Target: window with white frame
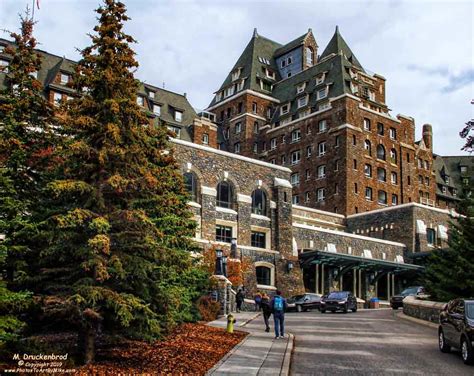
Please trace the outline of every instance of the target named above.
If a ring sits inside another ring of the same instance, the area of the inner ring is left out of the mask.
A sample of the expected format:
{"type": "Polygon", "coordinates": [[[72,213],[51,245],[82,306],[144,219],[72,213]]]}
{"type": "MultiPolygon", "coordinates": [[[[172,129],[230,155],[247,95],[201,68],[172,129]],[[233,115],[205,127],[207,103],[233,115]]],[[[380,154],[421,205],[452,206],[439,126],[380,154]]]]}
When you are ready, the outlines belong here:
{"type": "Polygon", "coordinates": [[[275,79],[276,75],[275,77],[275,72],[267,68],[265,69],[266,75],[267,77],[273,79],[275,79]]]}
{"type": "Polygon", "coordinates": [[[392,148],[390,151],[390,159],[391,163],[396,164],[397,164],[397,154],[396,150],[392,148]]]}
{"type": "Polygon", "coordinates": [[[365,198],[370,201],[374,200],[373,199],[373,192],[371,187],[366,187],[365,192],[365,198]]]}
{"type": "Polygon", "coordinates": [[[218,92],[217,94],[216,92],[216,102],[219,102],[222,98],[223,93],[222,92],[218,92]]]}
{"type": "Polygon", "coordinates": [[[395,172],[391,172],[391,183],[395,185],[397,184],[398,180],[397,173],[395,172]]]}
{"type": "Polygon", "coordinates": [[[325,98],[326,98],[327,94],[327,88],[323,88],[325,89],[321,89],[317,91],[317,100],[319,100],[325,98]]]}
{"type": "Polygon", "coordinates": [[[38,79],[38,71],[32,71],[34,72],[30,72],[30,76],[34,78],[34,79],[38,79]]]}
{"type": "Polygon", "coordinates": [[[231,243],[231,242],[233,238],[233,228],[232,226],[228,226],[217,224],[216,225],[216,241],[221,242],[231,243]]]}
{"type": "Polygon", "coordinates": [[[238,142],[234,144],[234,153],[239,154],[241,150],[240,143],[238,142]]]}
{"type": "Polygon", "coordinates": [[[324,201],[326,196],[326,192],[325,188],[319,188],[317,191],[317,201],[319,202],[324,201]]]}
{"type": "Polygon", "coordinates": [[[272,150],[276,149],[277,143],[277,138],[272,138],[270,142],[270,149],[272,150]]]}
{"type": "Polygon", "coordinates": [[[298,108],[300,108],[306,106],[308,102],[308,97],[306,94],[305,96],[298,98],[298,108]]]}
{"type": "Polygon", "coordinates": [[[137,96],[137,97],[136,101],[138,105],[143,107],[144,105],[144,97],[140,96],[137,96]]]}
{"type": "Polygon", "coordinates": [[[291,122],[291,117],[287,117],[285,118],[280,121],[280,125],[282,125],[282,126],[291,122]]]}
{"type": "Polygon", "coordinates": [[[299,163],[301,158],[301,151],[299,150],[295,151],[294,150],[291,154],[291,164],[294,165],[299,163]]]}
{"type": "Polygon", "coordinates": [[[372,188],[368,187],[365,187],[365,199],[371,201],[372,201],[372,188]]]}
{"type": "Polygon", "coordinates": [[[330,108],[330,103],[327,101],[323,102],[318,105],[318,110],[321,111],[325,109],[330,108]]]}
{"type": "Polygon", "coordinates": [[[326,142],[322,142],[318,143],[318,156],[322,156],[326,154],[327,149],[326,146],[326,142]]]}
{"type": "Polygon", "coordinates": [[[306,203],[310,202],[310,192],[308,191],[306,192],[305,193],[305,201],[306,203]]]}
{"type": "Polygon", "coordinates": [[[60,80],[61,84],[67,84],[69,81],[70,76],[69,74],[61,73],[60,76],[60,80]]]}
{"type": "Polygon", "coordinates": [[[382,160],[386,160],[386,156],[385,149],[383,145],[379,144],[378,146],[377,144],[377,159],[382,160]]]}
{"type": "Polygon", "coordinates": [[[306,87],[306,82],[303,83],[301,83],[297,85],[297,90],[296,88],[297,94],[303,93],[306,87]]]}
{"type": "Polygon", "coordinates": [[[202,137],[202,143],[206,145],[209,144],[209,135],[206,133],[204,133],[202,137]]]}
{"type": "Polygon", "coordinates": [[[325,79],[325,74],[318,74],[320,75],[316,76],[316,85],[319,85],[323,83],[325,79]]]}
{"type": "Polygon", "coordinates": [[[179,122],[183,121],[182,120],[183,113],[181,111],[175,110],[175,121],[179,122]]]}
{"type": "Polygon", "coordinates": [[[241,122],[237,122],[235,125],[235,133],[237,134],[241,133],[242,129],[242,125],[241,122]]]}
{"type": "Polygon", "coordinates": [[[312,153],[312,146],[310,145],[311,146],[307,146],[306,151],[306,155],[307,157],[311,157],[312,153]]]}
{"type": "Polygon", "coordinates": [[[281,116],[282,115],[287,114],[289,112],[290,108],[290,104],[289,103],[285,103],[287,104],[282,105],[280,109],[281,116]]]}
{"type": "Polygon", "coordinates": [[[395,140],[396,138],[396,129],[394,128],[390,128],[389,134],[390,138],[390,139],[395,140]]]}
{"type": "Polygon", "coordinates": [[[253,151],[254,153],[258,153],[258,144],[256,141],[253,145],[253,151]]]}
{"type": "Polygon", "coordinates": [[[364,169],[364,173],[366,177],[372,177],[372,166],[369,164],[365,164],[364,169]]]}
{"type": "Polygon", "coordinates": [[[340,145],[340,139],[341,139],[340,135],[337,135],[335,138],[335,147],[339,147],[340,145]]]}
{"type": "Polygon", "coordinates": [[[266,241],[267,233],[265,232],[255,231],[251,231],[251,246],[254,247],[266,249],[266,241]]]}
{"type": "Polygon", "coordinates": [[[369,140],[365,140],[364,143],[364,147],[368,155],[370,156],[372,155],[371,152],[371,144],[369,140]]]}
{"type": "Polygon", "coordinates": [[[156,104],[154,104],[153,107],[153,113],[159,116],[161,115],[161,106],[156,104]]]}
{"type": "Polygon", "coordinates": [[[294,205],[298,205],[299,203],[299,196],[297,195],[293,195],[292,198],[292,204],[294,205]]]}
{"type": "Polygon", "coordinates": [[[318,179],[322,179],[326,177],[326,165],[319,165],[317,169],[317,173],[318,179]]]}
{"type": "Polygon", "coordinates": [[[365,118],[364,117],[363,125],[363,129],[367,131],[370,131],[371,129],[371,123],[369,119],[365,118]]]}
{"type": "Polygon", "coordinates": [[[8,73],[9,60],[8,62],[8,60],[0,59],[0,72],[8,73]]]}
{"type": "Polygon", "coordinates": [[[297,173],[295,173],[291,175],[290,180],[292,186],[298,186],[299,184],[299,174],[297,173]]]}
{"type": "Polygon", "coordinates": [[[384,134],[384,125],[381,123],[377,123],[377,134],[383,136],[384,134]]]}
{"type": "Polygon", "coordinates": [[[396,194],[392,194],[392,205],[397,205],[398,203],[398,196],[396,194]]]}
{"type": "Polygon", "coordinates": [[[306,179],[306,180],[310,180],[311,176],[311,171],[310,169],[306,169],[305,173],[306,179]]]}
{"type": "Polygon", "coordinates": [[[308,66],[312,66],[313,64],[314,59],[313,54],[313,49],[310,47],[306,47],[305,50],[306,65],[308,66]]]}
{"type": "Polygon", "coordinates": [[[327,121],[325,120],[320,120],[318,123],[318,132],[321,133],[326,132],[327,128],[327,121]]]}
{"type": "Polygon", "coordinates": [[[292,140],[292,142],[297,142],[301,140],[301,133],[300,129],[298,129],[294,130],[291,134],[292,140]]]}
{"type": "Polygon", "coordinates": [[[232,72],[232,81],[234,81],[238,79],[240,76],[241,70],[240,68],[232,72]]]}
{"type": "Polygon", "coordinates": [[[299,112],[299,118],[302,118],[310,115],[311,114],[311,110],[308,108],[304,110],[299,112]]]}
{"type": "Polygon", "coordinates": [[[379,190],[378,193],[378,203],[384,205],[388,204],[387,203],[387,193],[385,191],[381,190],[379,190]]]}
{"type": "Polygon", "coordinates": [[[61,104],[62,98],[62,94],[57,92],[54,92],[53,97],[53,101],[55,105],[57,105],[61,104]]]}
{"type": "Polygon", "coordinates": [[[155,92],[153,91],[149,91],[148,94],[149,97],[153,99],[155,98],[155,92]]]}
{"type": "Polygon", "coordinates": [[[181,130],[179,127],[170,126],[166,127],[172,132],[174,132],[176,136],[176,138],[180,138],[180,134],[181,130]]]}
{"type": "Polygon", "coordinates": [[[435,241],[436,237],[435,230],[431,228],[427,228],[426,230],[427,242],[428,245],[433,246],[435,245],[435,241]]]}
{"type": "Polygon", "coordinates": [[[270,163],[275,165],[276,163],[276,159],[274,158],[270,160],[270,163]]]}
{"type": "Polygon", "coordinates": [[[283,155],[281,157],[281,164],[284,165],[286,164],[286,157],[287,156],[283,155]]]}

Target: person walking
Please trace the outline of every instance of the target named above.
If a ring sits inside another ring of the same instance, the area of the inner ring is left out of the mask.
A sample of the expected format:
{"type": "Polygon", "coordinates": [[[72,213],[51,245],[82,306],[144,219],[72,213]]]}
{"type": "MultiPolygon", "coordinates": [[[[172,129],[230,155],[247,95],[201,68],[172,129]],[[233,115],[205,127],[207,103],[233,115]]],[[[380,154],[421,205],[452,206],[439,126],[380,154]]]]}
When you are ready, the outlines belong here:
{"type": "Polygon", "coordinates": [[[255,305],[255,311],[260,311],[260,307],[262,296],[260,292],[258,290],[254,297],[255,305]]]}
{"type": "Polygon", "coordinates": [[[242,305],[244,301],[244,295],[241,289],[239,289],[236,295],[236,298],[237,312],[240,312],[242,307],[242,305]]]}
{"type": "Polygon", "coordinates": [[[286,299],[282,297],[281,291],[277,290],[276,293],[271,302],[271,306],[273,311],[274,321],[275,339],[284,338],[284,318],[285,312],[287,305],[286,299]]]}
{"type": "Polygon", "coordinates": [[[265,331],[268,332],[270,331],[269,321],[272,311],[270,304],[270,300],[269,296],[265,293],[263,293],[261,302],[261,306],[263,314],[264,322],[266,327],[265,331]]]}

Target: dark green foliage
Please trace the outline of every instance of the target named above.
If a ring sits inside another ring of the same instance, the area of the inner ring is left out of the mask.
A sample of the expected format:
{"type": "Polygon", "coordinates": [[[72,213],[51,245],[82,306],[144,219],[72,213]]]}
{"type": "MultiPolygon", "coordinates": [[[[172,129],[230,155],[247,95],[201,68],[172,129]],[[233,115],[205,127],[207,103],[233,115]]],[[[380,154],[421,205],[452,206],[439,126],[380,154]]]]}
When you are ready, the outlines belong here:
{"type": "Polygon", "coordinates": [[[82,96],[68,103],[66,110],[58,116],[61,120],[61,128],[66,141],[55,150],[55,160],[60,162],[42,200],[41,211],[44,218],[34,239],[37,245],[35,257],[30,258],[28,285],[36,294],[43,296],[43,313],[51,319],[68,321],[79,330],[84,341],[85,362],[93,360],[93,339],[100,326],[139,338],[154,339],[180,322],[195,319],[197,314],[193,304],[206,288],[207,275],[194,267],[190,252],[196,250],[190,238],[194,236],[195,225],[187,205],[187,194],[169,144],[166,127],[153,124],[136,102],[138,84],[132,73],[138,65],[129,44],[135,41],[123,32],[123,22],[128,20],[123,3],[106,0],[99,10],[99,25],[95,27],[91,46],[84,49],[74,79],[74,87],[82,96]]]}
{"type": "Polygon", "coordinates": [[[51,152],[51,146],[53,142],[51,108],[43,97],[41,84],[30,74],[40,69],[41,59],[34,51],[36,41],[32,35],[33,25],[27,11],[25,18],[21,18],[21,33],[10,33],[16,46],[6,48],[4,52],[12,56],[4,78],[5,89],[0,92],[0,232],[5,238],[0,244],[0,344],[16,339],[24,325],[17,316],[30,305],[30,293],[14,290],[17,280],[21,275],[21,269],[24,264],[24,255],[28,249],[26,234],[35,227],[31,214],[36,204],[36,200],[47,175],[40,173],[47,168],[48,156],[51,152]]]}
{"type": "Polygon", "coordinates": [[[474,200],[471,194],[470,197],[465,197],[460,205],[459,210],[463,216],[458,218],[458,223],[451,223],[449,237],[449,249],[443,250],[435,250],[429,258],[427,268],[425,274],[425,285],[434,299],[445,302],[458,297],[470,298],[474,298],[474,200]]]}

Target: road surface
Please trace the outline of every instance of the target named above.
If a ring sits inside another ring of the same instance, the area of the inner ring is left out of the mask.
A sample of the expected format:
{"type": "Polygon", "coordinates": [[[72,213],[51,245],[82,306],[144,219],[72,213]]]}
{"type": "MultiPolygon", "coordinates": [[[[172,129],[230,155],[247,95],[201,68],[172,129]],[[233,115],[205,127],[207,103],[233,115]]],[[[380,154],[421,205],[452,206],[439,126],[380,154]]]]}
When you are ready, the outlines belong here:
{"type": "Polygon", "coordinates": [[[296,343],[291,369],[291,375],[447,375],[451,376],[464,375],[474,376],[474,366],[465,366],[459,353],[442,354],[438,349],[436,329],[414,323],[398,318],[392,310],[361,310],[355,313],[328,313],[322,314],[317,311],[302,313],[286,313],[286,330],[294,334],[296,343]]]}

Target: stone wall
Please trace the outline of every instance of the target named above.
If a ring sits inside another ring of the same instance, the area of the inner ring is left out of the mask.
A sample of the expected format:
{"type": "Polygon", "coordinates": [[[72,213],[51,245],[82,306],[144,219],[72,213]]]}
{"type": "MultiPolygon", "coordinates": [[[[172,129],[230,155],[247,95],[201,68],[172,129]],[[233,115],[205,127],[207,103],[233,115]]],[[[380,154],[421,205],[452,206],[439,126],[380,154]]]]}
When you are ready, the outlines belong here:
{"type": "Polygon", "coordinates": [[[403,310],[404,314],[427,321],[429,321],[438,324],[439,322],[439,315],[447,303],[428,301],[422,300],[418,300],[414,297],[406,297],[403,301],[403,310]]]}

